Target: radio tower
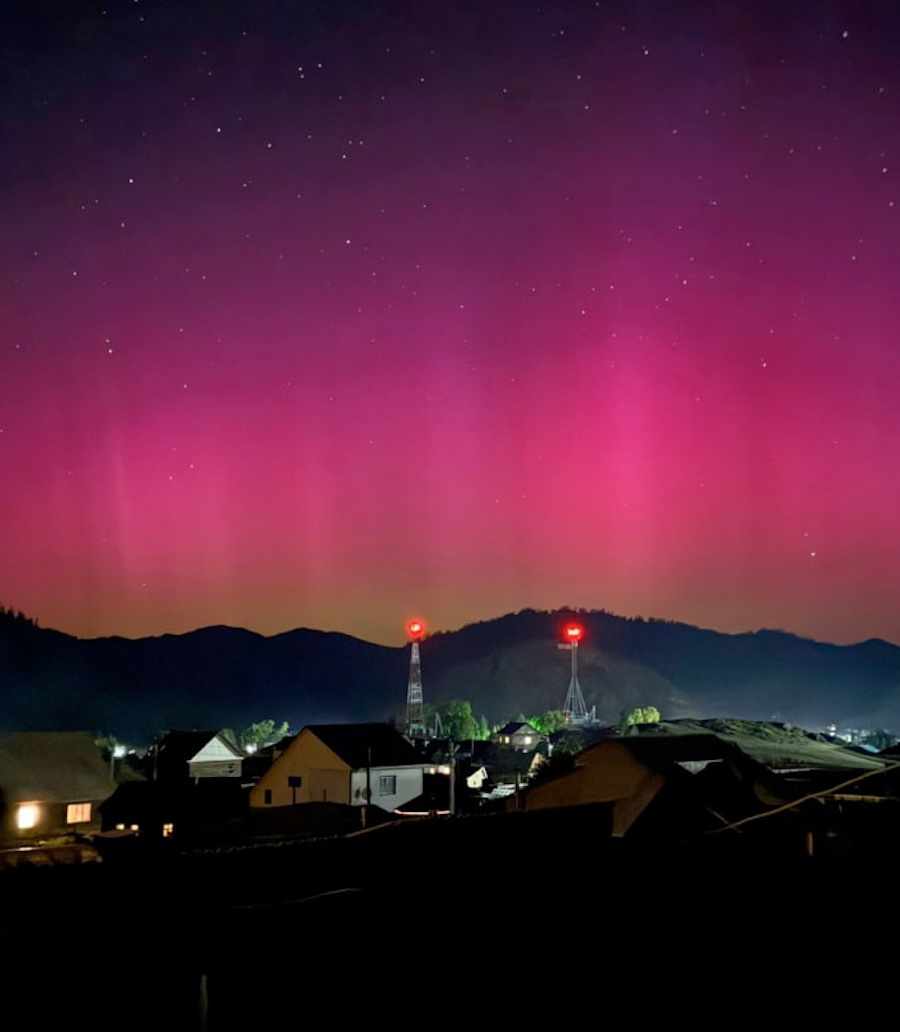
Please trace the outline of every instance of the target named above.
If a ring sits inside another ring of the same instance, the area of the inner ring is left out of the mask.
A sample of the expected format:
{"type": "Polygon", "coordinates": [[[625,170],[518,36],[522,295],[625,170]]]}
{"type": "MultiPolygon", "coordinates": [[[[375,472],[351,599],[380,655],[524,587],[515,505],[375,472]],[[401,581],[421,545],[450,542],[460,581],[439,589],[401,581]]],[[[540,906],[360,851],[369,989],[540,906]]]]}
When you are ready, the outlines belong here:
{"type": "Polygon", "coordinates": [[[425,628],[422,620],[414,619],[407,623],[407,633],[411,643],[410,666],[406,710],[406,733],[409,738],[425,738],[425,732],[423,705],[423,695],[419,644],[425,634],[425,628]]]}
{"type": "Polygon", "coordinates": [[[579,642],[583,635],[583,629],[579,624],[571,623],[564,628],[563,634],[565,641],[558,643],[558,649],[571,651],[571,676],[564,706],[565,720],[567,725],[581,725],[592,723],[595,719],[594,711],[588,712],[578,677],[577,660],[579,642]]]}

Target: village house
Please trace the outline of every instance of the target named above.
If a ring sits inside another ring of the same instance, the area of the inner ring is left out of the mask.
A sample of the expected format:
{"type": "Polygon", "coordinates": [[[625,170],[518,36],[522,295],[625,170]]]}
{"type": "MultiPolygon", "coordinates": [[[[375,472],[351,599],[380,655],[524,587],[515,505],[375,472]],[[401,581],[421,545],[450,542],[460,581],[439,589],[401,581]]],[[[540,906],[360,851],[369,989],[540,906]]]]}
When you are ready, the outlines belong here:
{"type": "Polygon", "coordinates": [[[0,736],[0,845],[8,847],[46,839],[90,834],[100,830],[98,806],[114,791],[112,772],[90,732],[19,732],[0,736]]]}
{"type": "Polygon", "coordinates": [[[666,837],[670,832],[705,831],[767,809],[773,801],[763,788],[770,780],[765,769],[735,746],[710,733],[666,736],[641,735],[604,739],[576,755],[574,769],[560,777],[530,786],[510,808],[531,810],[601,803],[609,804],[610,833],[616,838],[631,834],[640,818],[642,829],[656,837],[666,837]]]}
{"type": "Polygon", "coordinates": [[[197,836],[233,825],[243,815],[245,766],[248,759],[227,734],[210,730],[202,731],[170,731],[153,745],[145,758],[143,778],[132,778],[121,784],[102,807],[103,830],[108,833],[127,832],[140,835],[147,839],[197,836]]]}
{"type": "Polygon", "coordinates": [[[271,767],[250,790],[250,810],[314,803],[340,804],[357,807],[369,804],[388,812],[395,812],[423,795],[426,775],[437,772],[400,733],[385,723],[312,725],[303,729],[277,757],[271,767]]]}
{"type": "Polygon", "coordinates": [[[210,730],[192,730],[188,731],[170,731],[151,747],[148,758],[151,762],[148,776],[153,780],[163,781],[214,777],[241,778],[244,753],[223,733],[210,730]]]}
{"type": "Polygon", "coordinates": [[[496,745],[513,749],[519,751],[533,751],[541,742],[545,741],[545,737],[529,723],[520,721],[507,723],[492,735],[491,741],[496,745]]]}

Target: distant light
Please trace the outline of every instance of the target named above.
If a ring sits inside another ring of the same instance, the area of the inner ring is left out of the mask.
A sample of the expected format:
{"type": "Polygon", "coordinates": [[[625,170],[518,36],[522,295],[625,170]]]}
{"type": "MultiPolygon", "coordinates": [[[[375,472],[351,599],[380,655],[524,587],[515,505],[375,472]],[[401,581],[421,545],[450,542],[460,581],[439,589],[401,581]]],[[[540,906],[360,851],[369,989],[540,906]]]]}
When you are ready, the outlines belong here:
{"type": "Polygon", "coordinates": [[[425,634],[425,625],[421,620],[413,619],[408,622],[407,627],[407,633],[410,639],[414,641],[421,640],[425,634]]]}
{"type": "Polygon", "coordinates": [[[33,803],[19,805],[16,816],[16,825],[19,830],[25,830],[32,829],[37,826],[39,818],[40,808],[38,804],[33,803]]]}
{"type": "Polygon", "coordinates": [[[584,632],[582,626],[572,623],[565,626],[563,634],[566,641],[571,643],[576,644],[581,640],[584,632]]]}

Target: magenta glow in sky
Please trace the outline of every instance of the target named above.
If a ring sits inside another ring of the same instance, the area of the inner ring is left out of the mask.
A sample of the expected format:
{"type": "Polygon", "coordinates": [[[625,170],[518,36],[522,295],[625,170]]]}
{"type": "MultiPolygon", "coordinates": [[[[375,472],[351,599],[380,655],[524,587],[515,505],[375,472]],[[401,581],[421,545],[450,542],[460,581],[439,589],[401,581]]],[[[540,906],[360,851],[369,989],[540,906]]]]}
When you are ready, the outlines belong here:
{"type": "Polygon", "coordinates": [[[150,635],[224,622],[270,633],[304,625],[401,645],[409,615],[445,629],[527,607],[577,606],[682,620],[731,632],[772,626],[839,643],[879,636],[900,642],[897,443],[900,426],[900,16],[880,3],[760,4],[336,2],[332,4],[121,2],[77,5],[77,14],[39,0],[11,23],[2,46],[0,108],[0,602],[75,635],[150,635]]]}

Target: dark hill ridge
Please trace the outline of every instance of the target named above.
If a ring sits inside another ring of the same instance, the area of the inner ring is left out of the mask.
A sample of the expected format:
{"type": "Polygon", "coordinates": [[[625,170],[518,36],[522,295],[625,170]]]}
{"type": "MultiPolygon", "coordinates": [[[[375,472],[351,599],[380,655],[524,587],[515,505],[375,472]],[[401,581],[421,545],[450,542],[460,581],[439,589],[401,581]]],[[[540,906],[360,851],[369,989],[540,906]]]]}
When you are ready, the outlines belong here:
{"type": "MultiPolygon", "coordinates": [[[[729,635],[668,621],[623,618],[601,611],[525,611],[431,636],[421,644],[425,702],[466,698],[493,723],[563,705],[569,680],[569,655],[556,649],[563,623],[574,617],[584,625],[585,637],[579,652],[579,678],[587,702],[604,722],[615,722],[623,709],[654,704],[666,718],[719,717],[785,721],[816,730],[830,725],[900,731],[900,648],[877,639],[846,647],[820,643],[775,630],[729,635]]],[[[0,731],[91,728],[141,745],[168,728],[242,726],[268,716],[294,724],[389,720],[403,712],[408,674],[408,649],[374,645],[346,635],[301,629],[270,637],[235,628],[211,627],[184,634],[138,639],[76,639],[0,609],[0,731]]]]}

